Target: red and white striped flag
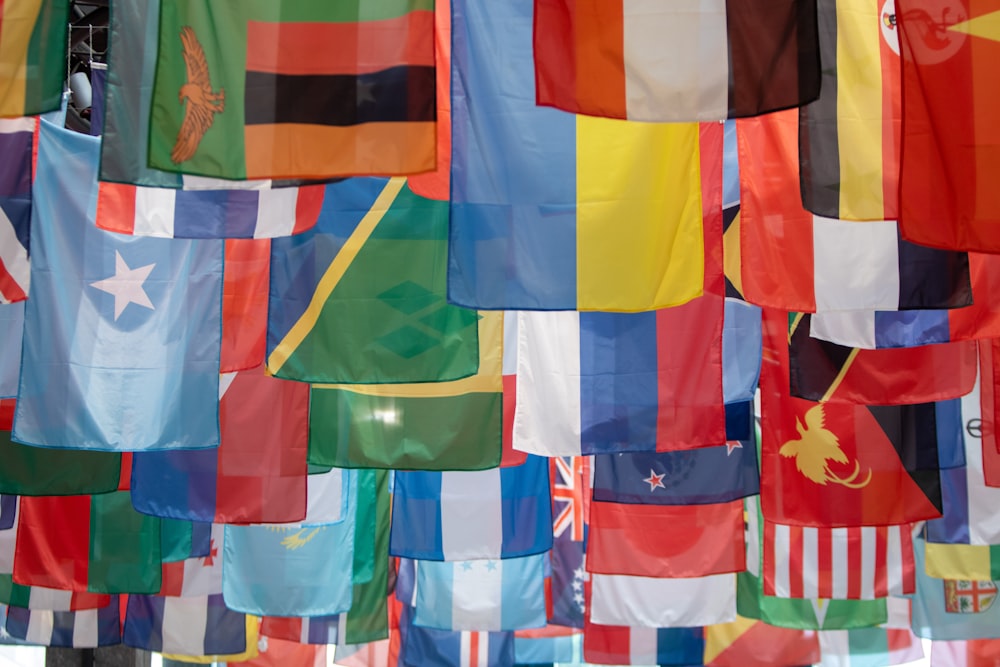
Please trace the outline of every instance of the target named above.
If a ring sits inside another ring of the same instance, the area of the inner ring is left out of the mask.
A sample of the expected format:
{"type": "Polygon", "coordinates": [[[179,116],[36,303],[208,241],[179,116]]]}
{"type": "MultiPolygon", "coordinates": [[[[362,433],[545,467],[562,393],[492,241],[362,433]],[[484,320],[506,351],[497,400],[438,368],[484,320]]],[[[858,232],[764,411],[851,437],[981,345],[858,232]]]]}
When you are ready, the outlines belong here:
{"type": "Polygon", "coordinates": [[[871,599],[910,594],[915,591],[915,571],[911,524],[831,528],[791,526],[764,521],[764,595],[787,598],[832,599],[871,599]]]}

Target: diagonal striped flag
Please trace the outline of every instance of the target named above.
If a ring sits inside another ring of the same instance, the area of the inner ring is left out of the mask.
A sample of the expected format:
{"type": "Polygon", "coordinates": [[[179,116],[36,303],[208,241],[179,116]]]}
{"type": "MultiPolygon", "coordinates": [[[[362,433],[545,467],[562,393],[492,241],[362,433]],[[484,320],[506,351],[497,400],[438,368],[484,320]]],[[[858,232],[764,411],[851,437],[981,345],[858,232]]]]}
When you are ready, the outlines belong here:
{"type": "Polygon", "coordinates": [[[26,299],[29,281],[28,240],[30,227],[33,135],[36,122],[36,118],[15,118],[11,119],[0,119],[0,155],[4,156],[3,164],[0,164],[0,303],[10,303],[26,299]]]}

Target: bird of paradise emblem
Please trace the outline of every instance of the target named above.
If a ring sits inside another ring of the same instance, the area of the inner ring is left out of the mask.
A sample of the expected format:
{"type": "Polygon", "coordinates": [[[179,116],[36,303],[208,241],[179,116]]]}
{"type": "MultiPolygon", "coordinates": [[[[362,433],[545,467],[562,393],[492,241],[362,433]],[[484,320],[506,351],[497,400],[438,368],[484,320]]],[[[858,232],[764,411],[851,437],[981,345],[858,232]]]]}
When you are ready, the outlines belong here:
{"type": "Polygon", "coordinates": [[[790,440],[784,443],[779,450],[781,456],[794,458],[798,471],[813,482],[824,486],[828,483],[838,484],[848,488],[863,488],[871,481],[872,472],[870,468],[863,480],[859,480],[861,470],[859,461],[855,458],[853,472],[846,477],[838,475],[830,470],[830,463],[850,464],[849,459],[841,449],[839,440],[834,433],[825,428],[825,416],[822,404],[818,404],[805,413],[805,425],[796,417],[796,425],[800,438],[790,440]]]}
{"type": "Polygon", "coordinates": [[[184,117],[174,146],[171,153],[171,160],[178,164],[193,157],[204,135],[213,123],[215,114],[223,112],[225,107],[225,93],[222,87],[217,93],[213,93],[205,52],[194,31],[190,26],[184,26],[180,33],[186,70],[186,83],[180,87],[178,99],[181,104],[185,104],[184,117]]]}

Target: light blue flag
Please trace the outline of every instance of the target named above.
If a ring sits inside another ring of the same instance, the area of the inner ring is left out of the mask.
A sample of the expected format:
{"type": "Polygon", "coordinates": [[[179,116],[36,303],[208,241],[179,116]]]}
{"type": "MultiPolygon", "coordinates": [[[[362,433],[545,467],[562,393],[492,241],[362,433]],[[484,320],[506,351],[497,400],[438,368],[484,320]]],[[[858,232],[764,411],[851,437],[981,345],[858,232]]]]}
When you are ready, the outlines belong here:
{"type": "Polygon", "coordinates": [[[759,379],[762,357],[762,336],[761,309],[754,305],[732,298],[725,298],[722,346],[723,376],[722,380],[724,403],[730,404],[753,400],[759,379]]]}
{"type": "Polygon", "coordinates": [[[317,497],[312,492],[315,485],[310,485],[309,509],[305,521],[299,524],[273,524],[246,526],[227,525],[224,536],[223,579],[223,595],[227,608],[250,614],[276,616],[325,616],[349,611],[352,601],[354,544],[357,501],[357,470],[334,470],[310,478],[327,477],[332,481],[325,491],[326,498],[317,497]]]}
{"type": "Polygon", "coordinates": [[[19,376],[25,301],[0,305],[0,398],[16,397],[19,376]]]}
{"type": "Polygon", "coordinates": [[[912,596],[911,619],[912,630],[918,637],[935,640],[1000,639],[1000,601],[997,596],[1000,582],[988,581],[963,581],[936,579],[927,575],[925,567],[925,541],[915,537],[914,545],[917,586],[916,593],[912,596]]]}
{"type": "Polygon", "coordinates": [[[419,626],[443,630],[480,631],[509,631],[546,626],[544,582],[544,564],[548,554],[539,554],[525,557],[499,560],[473,560],[456,562],[416,561],[416,574],[417,578],[414,623],[419,626]]]}
{"type": "Polygon", "coordinates": [[[32,216],[31,263],[32,292],[25,309],[24,346],[13,439],[26,444],[47,447],[121,451],[213,447],[219,445],[218,406],[222,294],[222,241],[198,241],[133,237],[100,231],[94,226],[99,139],[66,130],[42,120],[32,216]]]}

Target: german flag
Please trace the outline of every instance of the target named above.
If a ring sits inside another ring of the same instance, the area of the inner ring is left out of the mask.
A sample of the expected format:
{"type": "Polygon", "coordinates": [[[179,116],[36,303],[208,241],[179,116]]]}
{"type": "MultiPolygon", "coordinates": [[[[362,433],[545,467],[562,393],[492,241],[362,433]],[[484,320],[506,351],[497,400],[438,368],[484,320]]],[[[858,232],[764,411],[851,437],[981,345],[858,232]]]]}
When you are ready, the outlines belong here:
{"type": "Polygon", "coordinates": [[[389,0],[373,8],[362,2],[329,3],[318,0],[254,0],[238,3],[213,3],[208,0],[166,0],[161,13],[158,62],[150,130],[150,163],[157,168],[182,173],[237,179],[274,178],[326,178],[357,175],[402,175],[432,171],[436,163],[436,81],[433,0],[389,0]]]}

